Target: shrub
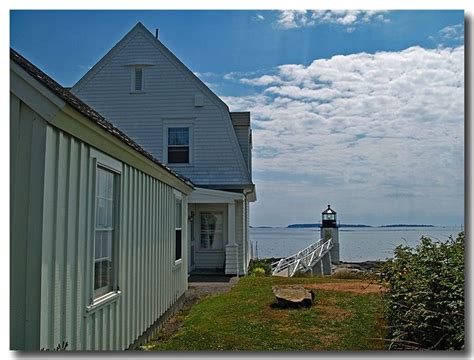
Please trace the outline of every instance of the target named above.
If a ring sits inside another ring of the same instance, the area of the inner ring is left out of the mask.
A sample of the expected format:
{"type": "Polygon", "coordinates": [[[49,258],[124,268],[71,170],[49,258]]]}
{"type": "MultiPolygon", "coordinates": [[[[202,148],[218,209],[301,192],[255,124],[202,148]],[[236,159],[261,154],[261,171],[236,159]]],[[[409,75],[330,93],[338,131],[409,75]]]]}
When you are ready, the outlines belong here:
{"type": "Polygon", "coordinates": [[[252,270],[250,274],[250,275],[257,276],[266,276],[266,272],[264,268],[260,267],[257,267],[253,269],[252,270]]]}
{"type": "Polygon", "coordinates": [[[389,331],[389,336],[391,340],[391,348],[411,348],[446,350],[460,350],[464,348],[464,233],[460,233],[455,240],[451,237],[445,242],[435,242],[427,237],[421,237],[421,244],[414,248],[399,245],[394,252],[394,258],[388,260],[382,268],[381,277],[388,287],[386,294],[389,331]]]}
{"type": "MultiPolygon", "coordinates": [[[[261,259],[263,260],[256,260],[252,259],[249,264],[249,274],[253,274],[255,269],[263,269],[263,274],[259,274],[262,275],[271,275],[271,262],[267,260],[261,259]]],[[[258,271],[261,272],[261,270],[258,271]]]]}

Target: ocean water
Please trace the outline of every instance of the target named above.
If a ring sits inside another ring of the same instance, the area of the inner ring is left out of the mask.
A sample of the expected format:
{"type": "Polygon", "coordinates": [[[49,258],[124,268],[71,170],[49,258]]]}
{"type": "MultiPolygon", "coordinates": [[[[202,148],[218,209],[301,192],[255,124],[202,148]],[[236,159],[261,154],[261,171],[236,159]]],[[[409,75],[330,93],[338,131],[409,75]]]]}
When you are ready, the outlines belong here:
{"type": "MultiPolygon", "coordinates": [[[[462,231],[461,227],[417,227],[383,228],[372,227],[374,228],[339,228],[340,256],[341,261],[353,261],[382,260],[393,256],[393,249],[400,244],[415,246],[419,244],[421,235],[428,236],[435,240],[445,241],[451,235],[455,238],[462,231]]],[[[250,238],[253,243],[255,257],[258,253],[258,258],[285,257],[291,255],[308,246],[319,239],[320,232],[319,228],[250,228],[250,238]]]]}

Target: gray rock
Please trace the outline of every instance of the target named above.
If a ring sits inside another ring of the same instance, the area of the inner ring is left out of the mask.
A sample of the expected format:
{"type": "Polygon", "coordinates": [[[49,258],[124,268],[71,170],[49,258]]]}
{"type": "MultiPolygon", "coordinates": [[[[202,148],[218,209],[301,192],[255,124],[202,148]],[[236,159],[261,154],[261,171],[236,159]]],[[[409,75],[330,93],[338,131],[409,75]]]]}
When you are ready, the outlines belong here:
{"type": "Polygon", "coordinates": [[[367,271],[360,269],[356,268],[344,267],[338,267],[340,268],[336,268],[333,270],[333,274],[336,274],[340,272],[345,272],[360,273],[364,273],[367,271]]]}
{"type": "Polygon", "coordinates": [[[288,307],[292,307],[296,308],[303,307],[309,307],[313,304],[315,296],[313,291],[309,291],[301,286],[276,285],[272,286],[272,290],[277,300],[277,306],[285,308],[288,307]]]}

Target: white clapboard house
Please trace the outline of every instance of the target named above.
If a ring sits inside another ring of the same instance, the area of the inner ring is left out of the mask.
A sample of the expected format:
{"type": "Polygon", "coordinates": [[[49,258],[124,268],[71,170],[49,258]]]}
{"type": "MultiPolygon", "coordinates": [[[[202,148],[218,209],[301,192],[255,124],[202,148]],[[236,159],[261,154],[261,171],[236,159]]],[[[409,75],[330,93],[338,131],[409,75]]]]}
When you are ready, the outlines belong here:
{"type": "Polygon", "coordinates": [[[71,91],[121,129],[142,147],[180,175],[190,179],[197,187],[188,199],[188,223],[190,230],[188,236],[188,272],[212,272],[242,275],[247,273],[251,250],[249,235],[249,203],[257,199],[252,177],[250,112],[230,112],[228,106],[215,94],[162,43],[139,22],[99,61],[75,84],[71,91]]]}

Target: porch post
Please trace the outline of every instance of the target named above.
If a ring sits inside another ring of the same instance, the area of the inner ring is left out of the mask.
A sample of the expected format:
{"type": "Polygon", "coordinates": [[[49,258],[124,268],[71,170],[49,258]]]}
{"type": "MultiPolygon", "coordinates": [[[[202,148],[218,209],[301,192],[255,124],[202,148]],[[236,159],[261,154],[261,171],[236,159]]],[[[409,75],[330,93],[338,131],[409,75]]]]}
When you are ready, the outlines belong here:
{"type": "Polygon", "coordinates": [[[227,236],[228,240],[226,247],[226,252],[225,273],[234,275],[234,274],[238,275],[238,246],[235,240],[235,202],[233,201],[228,203],[228,217],[227,215],[228,223],[228,232],[227,236]]]}
{"type": "Polygon", "coordinates": [[[235,245],[235,202],[231,202],[233,203],[228,203],[228,245],[235,245]]]}

